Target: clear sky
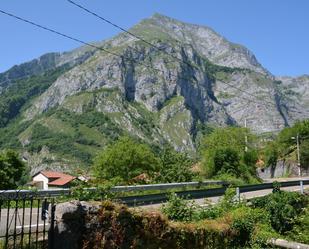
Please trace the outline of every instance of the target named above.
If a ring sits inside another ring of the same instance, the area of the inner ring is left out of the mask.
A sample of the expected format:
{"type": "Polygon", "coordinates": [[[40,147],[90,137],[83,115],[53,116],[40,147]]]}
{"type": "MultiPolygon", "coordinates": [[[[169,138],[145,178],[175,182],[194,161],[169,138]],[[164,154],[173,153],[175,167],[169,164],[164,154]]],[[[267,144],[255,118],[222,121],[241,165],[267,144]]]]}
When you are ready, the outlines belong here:
{"type": "MultiPolygon", "coordinates": [[[[148,17],[157,12],[187,22],[209,26],[231,41],[244,45],[252,51],[263,66],[276,75],[288,75],[295,76],[303,74],[309,74],[309,0],[90,0],[75,0],[101,15],[126,28],[131,27],[142,19],[148,17]]],[[[22,17],[29,19],[86,41],[98,41],[111,37],[120,31],[73,6],[65,0],[0,0],[0,9],[11,12],[22,17]]],[[[4,15],[0,13],[0,73],[15,65],[30,60],[48,52],[67,51],[79,46],[79,44],[38,29],[4,15]]]]}

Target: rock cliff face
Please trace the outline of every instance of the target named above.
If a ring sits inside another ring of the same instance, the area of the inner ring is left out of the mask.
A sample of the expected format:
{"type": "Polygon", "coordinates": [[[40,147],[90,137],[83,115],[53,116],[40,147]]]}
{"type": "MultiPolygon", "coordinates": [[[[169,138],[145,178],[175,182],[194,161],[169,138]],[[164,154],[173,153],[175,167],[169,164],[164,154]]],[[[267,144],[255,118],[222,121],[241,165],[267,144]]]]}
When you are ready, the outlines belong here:
{"type": "MultiPolygon", "coordinates": [[[[85,153],[81,161],[87,158],[118,136],[128,133],[150,143],[161,144],[167,142],[174,146],[177,150],[191,152],[195,151],[195,137],[198,131],[198,124],[227,125],[238,125],[243,126],[245,118],[249,128],[257,133],[274,132],[300,119],[309,118],[309,77],[305,76],[297,78],[283,77],[276,78],[263,68],[252,53],[243,46],[231,43],[210,28],[181,22],[158,14],[156,14],[133,27],[130,31],[155,45],[157,49],[123,33],[109,40],[95,43],[113,54],[87,47],[83,47],[64,54],[54,53],[45,55],[36,60],[15,67],[0,75],[0,93],[13,86],[17,78],[44,74],[48,71],[56,70],[63,65],[70,65],[45,92],[28,101],[24,106],[18,118],[14,122],[14,129],[7,126],[18,139],[15,144],[22,144],[22,149],[26,151],[29,158],[31,153],[39,153],[42,148],[57,151],[53,139],[58,136],[67,136],[68,145],[72,145],[76,150],[85,153]],[[84,136],[87,141],[80,142],[79,136],[84,136]],[[45,129],[45,133],[37,134],[45,129]],[[50,138],[45,134],[50,132],[50,138]]],[[[75,154],[71,150],[70,153],[63,152],[61,156],[70,161],[75,154]]],[[[47,157],[47,164],[56,159],[52,157],[47,157]]],[[[7,146],[8,142],[2,139],[1,146],[7,146]]]]}
{"type": "Polygon", "coordinates": [[[280,108],[284,114],[288,124],[292,124],[296,120],[301,120],[305,119],[309,117],[309,75],[304,75],[299,77],[294,78],[290,77],[277,77],[277,84],[278,94],[280,97],[280,108]]]}

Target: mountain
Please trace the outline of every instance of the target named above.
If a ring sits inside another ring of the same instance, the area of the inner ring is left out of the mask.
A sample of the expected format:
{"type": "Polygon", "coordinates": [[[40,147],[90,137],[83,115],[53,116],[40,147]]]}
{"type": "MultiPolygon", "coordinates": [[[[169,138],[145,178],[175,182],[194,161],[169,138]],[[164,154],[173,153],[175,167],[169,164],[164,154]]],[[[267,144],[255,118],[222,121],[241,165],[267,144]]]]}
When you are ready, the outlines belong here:
{"type": "Polygon", "coordinates": [[[230,42],[208,27],[184,23],[162,15],[156,14],[131,28],[130,32],[142,37],[157,47],[151,46],[125,33],[121,33],[111,39],[93,44],[112,53],[85,46],[67,53],[50,53],[30,62],[14,67],[0,75],[0,148],[12,147],[19,150],[35,171],[47,167],[56,168],[60,167],[70,170],[89,165],[92,157],[109,143],[122,135],[130,135],[140,139],[156,147],[168,142],[177,150],[194,154],[198,140],[207,126],[244,125],[245,119],[249,128],[257,133],[275,132],[293,123],[297,120],[309,117],[308,87],[309,77],[303,76],[298,78],[284,77],[275,77],[262,66],[247,48],[230,42]]]}

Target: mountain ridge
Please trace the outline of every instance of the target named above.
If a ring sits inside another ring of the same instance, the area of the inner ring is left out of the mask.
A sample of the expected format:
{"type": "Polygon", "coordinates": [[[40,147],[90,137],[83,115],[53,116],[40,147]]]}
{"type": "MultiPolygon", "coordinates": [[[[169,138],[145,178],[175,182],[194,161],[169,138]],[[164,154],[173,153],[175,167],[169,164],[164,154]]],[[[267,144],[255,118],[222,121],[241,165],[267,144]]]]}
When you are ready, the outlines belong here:
{"type": "Polygon", "coordinates": [[[133,33],[154,44],[159,50],[123,32],[110,39],[94,44],[119,55],[119,57],[91,47],[82,47],[69,52],[44,55],[48,64],[41,59],[30,62],[0,74],[0,94],[4,101],[0,103],[0,118],[7,115],[0,131],[0,148],[12,147],[20,150],[31,164],[33,169],[48,167],[66,167],[71,169],[70,163],[88,165],[97,152],[122,135],[129,135],[159,147],[167,142],[177,150],[194,154],[203,126],[219,126],[234,125],[243,126],[245,118],[249,128],[258,134],[277,131],[299,119],[308,118],[309,77],[291,78],[275,77],[264,68],[250,51],[242,46],[231,43],[210,28],[192,24],[187,24],[171,18],[156,14],[149,18],[145,19],[130,29],[133,33]],[[10,97],[14,88],[23,87],[29,98],[20,96],[10,97]],[[13,79],[16,74],[27,79],[13,79]],[[10,116],[11,108],[15,114],[10,116]],[[22,98],[22,102],[15,101],[22,98]],[[40,88],[43,81],[45,85],[40,88]],[[35,85],[35,89],[30,88],[35,85]]]}

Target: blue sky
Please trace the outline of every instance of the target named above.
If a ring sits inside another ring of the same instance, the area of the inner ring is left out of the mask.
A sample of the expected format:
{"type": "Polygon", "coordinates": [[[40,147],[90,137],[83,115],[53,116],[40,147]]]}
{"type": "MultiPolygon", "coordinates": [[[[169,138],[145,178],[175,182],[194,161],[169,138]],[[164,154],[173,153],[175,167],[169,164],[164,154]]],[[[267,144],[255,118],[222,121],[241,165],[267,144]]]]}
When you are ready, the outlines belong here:
{"type": "MultiPolygon", "coordinates": [[[[288,75],[295,76],[309,73],[309,0],[303,0],[161,0],[93,0],[89,1],[75,0],[101,15],[126,28],[131,27],[142,19],[150,16],[154,13],[160,13],[187,22],[209,26],[231,41],[244,45],[252,51],[263,65],[275,75],[288,75]]],[[[0,9],[14,13],[20,16],[50,27],[86,41],[98,41],[111,37],[120,31],[81,11],[64,0],[1,0],[0,9]]],[[[0,14],[0,73],[15,65],[30,60],[48,52],[67,51],[81,45],[38,29],[9,17],[0,14]]]]}

